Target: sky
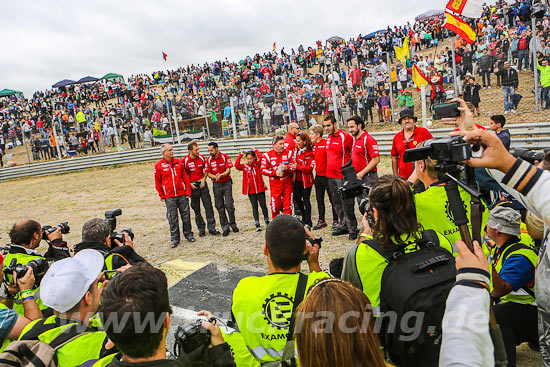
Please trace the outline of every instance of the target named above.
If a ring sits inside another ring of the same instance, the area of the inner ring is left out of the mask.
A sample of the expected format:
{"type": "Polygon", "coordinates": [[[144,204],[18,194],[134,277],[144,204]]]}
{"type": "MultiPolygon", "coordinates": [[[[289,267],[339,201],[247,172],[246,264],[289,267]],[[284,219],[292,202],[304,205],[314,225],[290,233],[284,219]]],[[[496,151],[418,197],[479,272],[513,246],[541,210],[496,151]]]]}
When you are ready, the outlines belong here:
{"type": "Polygon", "coordinates": [[[446,0],[342,0],[274,0],[157,0],[153,1],[131,0],[94,0],[16,1],[0,0],[1,45],[0,50],[0,89],[8,88],[23,91],[28,99],[35,90],[44,90],[62,79],[76,80],[88,75],[100,77],[110,72],[122,74],[126,77],[136,74],[176,68],[188,64],[210,62],[227,57],[231,61],[271,50],[275,41],[279,50],[284,46],[286,52],[302,44],[306,47],[335,35],[346,38],[364,35],[391,25],[404,25],[407,21],[414,22],[414,17],[422,12],[445,7],[446,0]],[[162,51],[168,55],[166,65],[162,58],[162,51]]]}

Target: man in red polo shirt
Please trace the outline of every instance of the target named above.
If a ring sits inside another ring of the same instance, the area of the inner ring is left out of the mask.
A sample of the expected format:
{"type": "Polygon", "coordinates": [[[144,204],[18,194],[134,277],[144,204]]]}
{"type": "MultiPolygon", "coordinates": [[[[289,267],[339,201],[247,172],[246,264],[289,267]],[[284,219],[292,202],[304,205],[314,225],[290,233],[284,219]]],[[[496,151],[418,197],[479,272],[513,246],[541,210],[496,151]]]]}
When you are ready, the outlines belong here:
{"type": "Polygon", "coordinates": [[[181,216],[183,224],[183,233],[188,242],[195,242],[191,228],[189,201],[189,197],[191,194],[191,184],[181,161],[173,156],[173,147],[169,144],[163,144],[161,148],[163,158],[155,164],[155,186],[161,201],[166,204],[167,212],[167,218],[170,226],[171,240],[170,247],[174,248],[180,243],[180,236],[178,216],[178,211],[181,216]]]}
{"type": "Polygon", "coordinates": [[[432,134],[425,128],[416,126],[417,118],[410,109],[405,109],[400,114],[399,122],[403,129],[394,136],[391,150],[392,168],[394,175],[398,175],[407,180],[413,172],[413,163],[411,162],[404,163],[404,154],[407,149],[416,148],[419,143],[433,138],[432,134]]]}
{"type": "Polygon", "coordinates": [[[216,230],[216,224],[210,195],[208,186],[206,182],[207,177],[204,171],[206,160],[200,153],[199,147],[197,142],[193,141],[188,144],[188,149],[189,153],[182,161],[191,183],[191,207],[195,214],[195,220],[199,233],[199,237],[203,237],[206,233],[205,228],[207,224],[209,233],[213,235],[218,235],[221,233],[216,230]],[[201,206],[200,208],[201,199],[205,210],[207,223],[206,225],[201,213],[201,206]]]}
{"type": "Polygon", "coordinates": [[[213,182],[213,190],[215,202],[215,206],[218,212],[222,231],[222,236],[227,236],[230,232],[230,227],[236,234],[239,230],[236,224],[234,202],[232,194],[232,181],[230,175],[231,168],[233,167],[233,163],[227,154],[219,152],[218,144],[214,142],[209,142],[208,147],[210,155],[207,160],[205,170],[210,178],[213,182]]]}
{"type": "Polygon", "coordinates": [[[338,192],[338,188],[343,186],[343,175],[340,168],[351,160],[351,153],[353,145],[353,138],[350,134],[337,129],[337,124],[334,116],[330,115],[325,118],[323,125],[328,135],[326,152],[327,162],[326,177],[328,178],[329,192],[332,197],[332,202],[341,221],[340,226],[332,232],[333,236],[348,234],[350,239],[355,240],[358,236],[357,222],[354,211],[354,199],[342,199],[338,192]]]}
{"type": "Polygon", "coordinates": [[[377,142],[368,132],[364,130],[364,122],[359,116],[353,116],[347,120],[348,129],[354,138],[354,142],[352,150],[352,164],[357,174],[357,177],[367,184],[369,184],[378,177],[377,170],[377,166],[380,161],[380,157],[377,142]]]}

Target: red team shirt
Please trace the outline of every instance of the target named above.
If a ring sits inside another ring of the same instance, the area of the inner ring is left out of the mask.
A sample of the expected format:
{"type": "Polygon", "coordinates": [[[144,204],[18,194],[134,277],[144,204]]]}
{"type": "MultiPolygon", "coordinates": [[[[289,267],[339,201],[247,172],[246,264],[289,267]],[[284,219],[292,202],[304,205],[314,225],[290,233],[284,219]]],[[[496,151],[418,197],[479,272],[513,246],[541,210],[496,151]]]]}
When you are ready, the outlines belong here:
{"type": "Polygon", "coordinates": [[[345,165],[351,158],[351,152],[353,144],[353,138],[349,133],[338,130],[335,135],[329,135],[327,139],[326,152],[326,159],[327,163],[326,172],[326,177],[331,178],[343,178],[341,167],[345,165]]]}
{"type": "Polygon", "coordinates": [[[201,154],[197,158],[193,158],[188,154],[182,161],[189,178],[192,183],[200,181],[204,176],[204,170],[206,163],[206,159],[201,154]]]}
{"type": "Polygon", "coordinates": [[[404,131],[402,130],[394,136],[392,145],[391,154],[392,157],[398,157],[398,175],[407,180],[413,172],[413,166],[412,162],[405,163],[403,159],[405,150],[409,149],[416,148],[419,143],[433,138],[432,134],[426,129],[422,127],[415,127],[412,136],[406,141],[404,137],[404,131]]]}
{"type": "MultiPolygon", "coordinates": [[[[233,167],[233,163],[227,154],[220,152],[217,158],[211,156],[207,158],[206,164],[205,171],[214,175],[222,174],[229,168],[233,167]]],[[[229,176],[224,177],[219,181],[216,182],[222,183],[231,180],[230,174],[229,176]]]]}
{"type": "Polygon", "coordinates": [[[326,151],[326,143],[327,143],[326,139],[321,139],[319,142],[314,144],[313,152],[314,152],[315,167],[316,175],[319,176],[326,176],[326,168],[327,164],[326,151]]]}
{"type": "MultiPolygon", "coordinates": [[[[379,156],[379,151],[378,146],[376,141],[369,133],[365,131],[360,137],[355,140],[352,151],[352,163],[357,173],[364,169],[373,158],[379,156]]],[[[377,168],[375,168],[370,172],[377,172],[377,168]]]]}

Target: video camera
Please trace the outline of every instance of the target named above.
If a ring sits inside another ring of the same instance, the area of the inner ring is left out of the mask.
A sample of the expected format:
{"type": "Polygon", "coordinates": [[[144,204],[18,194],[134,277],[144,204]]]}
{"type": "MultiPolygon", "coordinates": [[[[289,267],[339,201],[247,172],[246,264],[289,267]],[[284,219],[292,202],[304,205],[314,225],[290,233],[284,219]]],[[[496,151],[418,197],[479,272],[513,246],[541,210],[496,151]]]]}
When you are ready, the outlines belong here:
{"type": "Polygon", "coordinates": [[[341,171],[344,177],[343,187],[338,188],[338,193],[342,199],[352,199],[361,196],[362,198],[359,203],[359,209],[362,215],[364,214],[368,205],[368,195],[370,191],[370,186],[366,184],[358,178],[354,168],[352,165],[352,159],[347,164],[341,167],[341,171]]]}
{"type": "Polygon", "coordinates": [[[42,230],[46,236],[42,236],[44,240],[47,240],[47,235],[51,234],[52,233],[58,228],[60,228],[62,234],[66,234],[70,232],[70,228],[68,224],[68,222],[63,222],[58,225],[54,227],[50,225],[43,225],[42,230]]]}
{"type": "Polygon", "coordinates": [[[115,239],[119,241],[122,244],[124,244],[124,233],[127,233],[132,241],[134,238],[134,234],[131,228],[124,229],[119,233],[115,231],[117,223],[116,222],[116,217],[122,215],[122,210],[119,208],[105,212],[105,219],[111,228],[111,236],[110,234],[111,242],[111,246],[116,246],[115,239]]]}
{"type": "Polygon", "coordinates": [[[3,269],[4,275],[4,284],[13,283],[13,273],[15,272],[18,279],[22,278],[27,272],[27,266],[31,267],[34,274],[35,279],[35,283],[34,288],[38,287],[42,278],[45,274],[49,267],[49,263],[45,259],[41,258],[36,258],[28,262],[26,265],[18,264],[16,258],[13,258],[8,266],[3,269]]]}
{"type": "Polygon", "coordinates": [[[536,161],[541,162],[544,158],[544,157],[550,150],[550,148],[548,148],[543,151],[537,151],[531,150],[524,148],[513,148],[510,153],[516,158],[520,158],[532,164],[536,161]]]}
{"type": "Polygon", "coordinates": [[[480,155],[481,149],[479,146],[472,147],[464,141],[462,137],[457,137],[443,138],[426,140],[422,147],[410,149],[406,150],[404,156],[404,162],[413,162],[427,159],[428,157],[439,162],[451,162],[457,164],[469,159],[480,155]]]}
{"type": "MultiPolygon", "coordinates": [[[[202,320],[199,319],[191,323],[180,325],[174,335],[175,339],[173,355],[179,360],[194,361],[200,361],[203,359],[203,355],[210,342],[210,332],[202,327],[202,320]]],[[[212,318],[207,321],[212,322],[217,319],[212,318]]]]}

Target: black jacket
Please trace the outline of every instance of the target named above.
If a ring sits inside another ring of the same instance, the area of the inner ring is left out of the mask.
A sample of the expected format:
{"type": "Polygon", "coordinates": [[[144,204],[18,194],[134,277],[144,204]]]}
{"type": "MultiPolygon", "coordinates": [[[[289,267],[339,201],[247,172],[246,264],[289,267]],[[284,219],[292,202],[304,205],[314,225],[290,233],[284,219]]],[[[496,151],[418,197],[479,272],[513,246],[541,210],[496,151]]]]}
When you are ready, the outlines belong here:
{"type": "MultiPolygon", "coordinates": [[[[121,267],[130,264],[132,265],[144,262],[146,260],[136,253],[133,248],[127,245],[119,246],[121,247],[109,248],[107,245],[92,241],[84,241],[74,246],[74,252],[75,254],[82,250],[87,249],[91,249],[99,251],[106,259],[109,255],[113,254],[113,271],[121,267]]],[[[106,268],[104,265],[104,271],[106,268]]]]}
{"type": "Polygon", "coordinates": [[[499,132],[496,133],[498,137],[506,148],[508,150],[510,149],[511,141],[510,133],[508,129],[504,129],[499,132]]]}
{"type": "Polygon", "coordinates": [[[501,84],[504,88],[504,86],[518,88],[518,74],[516,70],[512,68],[508,69],[510,70],[502,69],[498,69],[500,70],[496,73],[501,76],[501,84]]]}

